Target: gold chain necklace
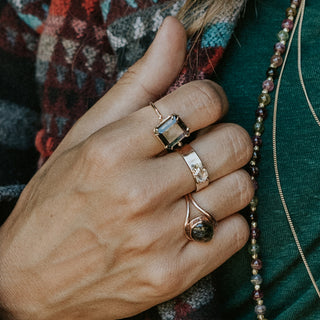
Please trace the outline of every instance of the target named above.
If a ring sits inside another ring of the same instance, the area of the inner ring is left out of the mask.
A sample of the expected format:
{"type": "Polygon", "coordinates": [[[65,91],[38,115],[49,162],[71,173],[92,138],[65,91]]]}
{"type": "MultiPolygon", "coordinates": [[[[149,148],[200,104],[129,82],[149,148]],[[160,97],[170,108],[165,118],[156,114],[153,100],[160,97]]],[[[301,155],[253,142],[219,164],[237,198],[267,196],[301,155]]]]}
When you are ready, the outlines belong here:
{"type": "Polygon", "coordinates": [[[303,78],[301,66],[301,36],[302,24],[304,15],[305,5],[305,0],[303,0],[303,2],[301,4],[301,15],[299,23],[298,36],[298,71],[301,85],[303,90],[310,110],[315,120],[319,127],[320,127],[320,121],[316,114],[316,113],[311,103],[307,93],[303,78]]]}
{"type": "Polygon", "coordinates": [[[297,247],[306,269],[313,285],[320,299],[320,291],[317,285],[307,261],[299,240],[286,203],[281,184],[279,172],[278,168],[277,149],[276,133],[277,129],[277,115],[279,92],[282,77],[285,66],[290,49],[293,37],[299,20],[298,39],[298,69],[300,81],[310,110],[315,120],[320,128],[320,122],[311,103],[307,93],[302,74],[301,65],[301,32],[303,19],[304,15],[305,5],[305,0],[302,0],[300,7],[292,33],[288,44],[288,48],[284,59],[276,89],[274,105],[273,124],[272,136],[273,148],[273,153],[274,167],[277,186],[281,201],[293,236],[297,247]]]}

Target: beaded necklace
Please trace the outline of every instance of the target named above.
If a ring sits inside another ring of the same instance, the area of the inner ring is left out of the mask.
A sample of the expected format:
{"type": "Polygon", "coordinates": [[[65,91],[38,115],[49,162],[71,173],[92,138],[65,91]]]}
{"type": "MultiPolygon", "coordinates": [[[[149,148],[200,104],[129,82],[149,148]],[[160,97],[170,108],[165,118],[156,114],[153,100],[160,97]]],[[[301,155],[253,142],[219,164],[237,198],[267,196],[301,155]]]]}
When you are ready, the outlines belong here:
{"type": "MultiPolygon", "coordinates": [[[[289,32],[295,27],[294,22],[295,18],[299,19],[301,11],[300,9],[297,17],[297,9],[302,1],[304,10],[305,0],[291,0],[290,5],[286,10],[286,16],[281,25],[282,29],[278,32],[277,37],[279,41],[274,46],[274,54],[271,58],[271,63],[266,73],[267,78],[262,84],[262,91],[258,98],[259,105],[256,111],[256,121],[253,127],[254,134],[252,140],[254,148],[252,158],[249,164],[249,172],[256,191],[258,188],[257,178],[259,173],[258,163],[260,159],[260,152],[262,145],[262,141],[261,137],[264,131],[264,125],[263,123],[267,116],[266,106],[270,104],[271,100],[269,93],[274,90],[274,80],[278,77],[277,70],[283,63],[283,59],[281,55],[286,51],[286,43],[289,38],[289,32]]],[[[260,247],[257,242],[260,232],[258,227],[257,214],[258,198],[256,193],[249,205],[250,233],[249,247],[248,250],[252,259],[251,264],[252,273],[251,282],[254,287],[252,297],[256,304],[255,311],[258,320],[265,320],[266,307],[263,301],[263,294],[261,287],[263,280],[259,272],[262,268],[262,262],[259,256],[260,247]]],[[[291,230],[303,261],[313,284],[318,294],[319,290],[315,283],[309,267],[306,261],[298,239],[297,239],[293,225],[290,224],[291,221],[289,213],[287,212],[281,188],[279,177],[277,170],[276,145],[275,139],[276,117],[276,108],[280,82],[280,78],[276,94],[274,116],[273,144],[274,148],[275,171],[279,192],[288,220],[291,230]]],[[[299,33],[300,35],[302,21],[300,19],[300,28],[299,33]]],[[[288,48],[288,52],[291,42],[292,36],[288,48]]]]}

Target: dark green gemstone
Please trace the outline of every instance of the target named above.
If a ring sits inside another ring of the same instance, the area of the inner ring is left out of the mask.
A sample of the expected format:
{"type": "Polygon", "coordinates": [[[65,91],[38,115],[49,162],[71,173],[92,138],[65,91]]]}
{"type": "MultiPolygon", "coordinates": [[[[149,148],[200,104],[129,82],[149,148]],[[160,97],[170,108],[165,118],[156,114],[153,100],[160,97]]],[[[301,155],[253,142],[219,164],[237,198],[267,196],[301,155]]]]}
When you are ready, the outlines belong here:
{"type": "Polygon", "coordinates": [[[286,9],[286,13],[287,17],[291,16],[295,17],[297,13],[296,9],[294,8],[289,7],[286,9]]]}
{"type": "Polygon", "coordinates": [[[270,104],[271,100],[270,95],[266,93],[262,93],[258,98],[259,103],[263,103],[265,106],[269,104],[270,104]]]}
{"type": "Polygon", "coordinates": [[[289,38],[289,33],[283,30],[282,29],[279,33],[278,31],[277,37],[279,41],[287,41],[289,38]]]}
{"type": "Polygon", "coordinates": [[[258,132],[262,134],[264,131],[264,127],[263,123],[258,122],[256,123],[255,123],[253,128],[254,132],[258,132]]]}
{"type": "Polygon", "coordinates": [[[251,255],[258,254],[260,250],[260,248],[258,244],[249,244],[248,249],[248,251],[251,255]]]}
{"type": "Polygon", "coordinates": [[[206,242],[210,241],[212,239],[214,231],[213,224],[209,222],[204,221],[197,223],[192,229],[191,236],[195,241],[206,242]]]}
{"type": "Polygon", "coordinates": [[[254,196],[250,202],[250,205],[254,207],[256,207],[258,204],[258,200],[257,196],[254,196]]]}
{"type": "Polygon", "coordinates": [[[274,79],[278,76],[277,69],[278,68],[269,67],[266,73],[267,78],[268,77],[272,77],[274,79]]]}

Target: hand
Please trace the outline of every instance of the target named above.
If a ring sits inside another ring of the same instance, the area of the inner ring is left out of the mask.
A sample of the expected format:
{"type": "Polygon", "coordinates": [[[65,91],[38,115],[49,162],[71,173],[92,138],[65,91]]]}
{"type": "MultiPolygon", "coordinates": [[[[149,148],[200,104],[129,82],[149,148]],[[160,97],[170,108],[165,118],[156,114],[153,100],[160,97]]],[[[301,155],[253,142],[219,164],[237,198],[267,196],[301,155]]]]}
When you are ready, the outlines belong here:
{"type": "Polygon", "coordinates": [[[250,160],[252,146],[249,136],[241,127],[233,124],[215,124],[191,144],[207,167],[211,182],[208,187],[193,195],[195,200],[210,212],[214,212],[218,223],[213,240],[207,243],[188,241],[183,233],[186,210],[184,195],[193,191],[195,187],[193,178],[182,157],[176,152],[159,155],[164,148],[151,132],[159,121],[148,101],[154,101],[163,115],[178,114],[192,131],[203,129],[220,119],[227,112],[228,104],[223,90],[211,81],[196,81],[183,86],[169,95],[158,100],[177,76],[184,61],[185,33],[180,23],[175,18],[167,18],[155,40],[144,57],[91,109],[77,122],[52,156],[27,185],[11,215],[0,230],[0,304],[13,319],[49,320],[54,319],[117,319],[131,316],[179,294],[220,265],[244,245],[248,236],[248,228],[244,219],[235,213],[246,206],[253,196],[253,187],[248,174],[240,168],[250,160]]]}

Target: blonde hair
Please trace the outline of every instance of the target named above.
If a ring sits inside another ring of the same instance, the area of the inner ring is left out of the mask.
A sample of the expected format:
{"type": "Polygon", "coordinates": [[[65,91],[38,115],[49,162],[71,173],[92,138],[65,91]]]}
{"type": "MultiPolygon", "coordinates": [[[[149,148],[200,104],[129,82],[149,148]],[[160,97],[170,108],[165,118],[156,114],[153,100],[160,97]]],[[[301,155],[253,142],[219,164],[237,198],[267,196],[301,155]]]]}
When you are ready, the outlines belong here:
{"type": "Polygon", "coordinates": [[[185,4],[181,8],[177,15],[177,17],[184,25],[186,29],[188,38],[200,36],[206,26],[210,24],[214,19],[218,15],[225,9],[226,5],[229,5],[232,0],[186,0],[185,4]]]}

